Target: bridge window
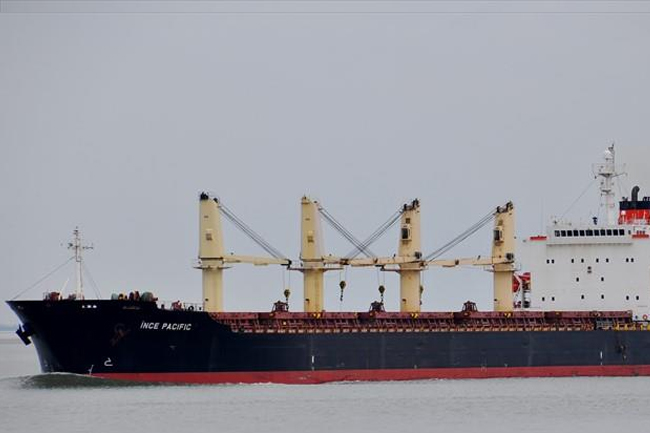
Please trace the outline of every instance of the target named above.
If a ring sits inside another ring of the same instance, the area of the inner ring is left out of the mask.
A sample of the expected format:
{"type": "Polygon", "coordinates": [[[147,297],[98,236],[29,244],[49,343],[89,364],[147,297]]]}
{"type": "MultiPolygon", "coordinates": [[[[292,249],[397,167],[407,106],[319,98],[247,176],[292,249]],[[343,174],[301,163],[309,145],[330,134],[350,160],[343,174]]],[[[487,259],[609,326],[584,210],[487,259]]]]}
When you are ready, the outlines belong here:
{"type": "Polygon", "coordinates": [[[543,297],[541,299],[543,303],[545,301],[545,297],[543,297]]]}
{"type": "Polygon", "coordinates": [[[551,297],[551,301],[555,301],[555,297],[553,297],[555,296],[551,297]]]}
{"type": "Polygon", "coordinates": [[[597,263],[599,263],[599,258],[596,258],[595,261],[597,263]]]}
{"type": "Polygon", "coordinates": [[[583,293],[581,296],[582,301],[583,300],[585,299],[585,295],[583,293]]]}
{"type": "Polygon", "coordinates": [[[600,229],[600,235],[602,236],[606,236],[606,230],[604,229],[600,229]]]}
{"type": "Polygon", "coordinates": [[[581,258],[581,263],[584,263],[584,258],[581,258]]]}
{"type": "Polygon", "coordinates": [[[576,277],[576,282],[579,282],[580,281],[579,277],[576,277]]]}
{"type": "Polygon", "coordinates": [[[585,232],[584,230],[580,230],[579,233],[580,236],[585,236],[585,232]]]}
{"type": "Polygon", "coordinates": [[[629,300],[629,295],[626,295],[626,300],[630,301],[629,300]]]}
{"type": "Polygon", "coordinates": [[[577,230],[573,230],[573,235],[574,237],[578,237],[579,235],[579,231],[577,230]]]}
{"type": "Polygon", "coordinates": [[[565,230],[561,230],[560,233],[561,233],[561,237],[566,237],[566,232],[565,230]]]}
{"type": "Polygon", "coordinates": [[[571,262],[571,263],[575,263],[575,261],[572,257],[571,262]]]}
{"type": "Polygon", "coordinates": [[[609,263],[609,258],[607,258],[605,259],[606,263],[609,263]]]}
{"type": "Polygon", "coordinates": [[[611,229],[607,229],[607,236],[611,236],[612,235],[612,231],[611,229]]]}
{"type": "Polygon", "coordinates": [[[593,236],[593,230],[589,229],[587,230],[586,231],[586,235],[589,236],[593,236]]]}
{"type": "Polygon", "coordinates": [[[601,299],[603,299],[604,301],[605,297],[604,294],[601,294],[601,299]]]}
{"type": "Polygon", "coordinates": [[[555,237],[560,237],[560,231],[556,230],[554,233],[555,237]]]}
{"type": "Polygon", "coordinates": [[[639,298],[639,295],[636,295],[636,299],[638,302],[639,298]]]}
{"type": "Polygon", "coordinates": [[[604,277],[602,277],[600,278],[601,282],[604,282],[604,277]]]}

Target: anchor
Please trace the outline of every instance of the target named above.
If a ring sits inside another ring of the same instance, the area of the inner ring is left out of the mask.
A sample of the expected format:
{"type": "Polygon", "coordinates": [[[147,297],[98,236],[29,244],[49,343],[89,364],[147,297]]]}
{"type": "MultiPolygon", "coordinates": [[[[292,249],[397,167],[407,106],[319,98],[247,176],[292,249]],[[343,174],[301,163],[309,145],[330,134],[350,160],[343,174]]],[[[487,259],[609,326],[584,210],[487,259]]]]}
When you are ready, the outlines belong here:
{"type": "Polygon", "coordinates": [[[25,345],[30,345],[31,341],[30,336],[34,335],[35,332],[29,324],[30,323],[25,323],[24,326],[19,326],[15,333],[21,340],[25,345]]]}

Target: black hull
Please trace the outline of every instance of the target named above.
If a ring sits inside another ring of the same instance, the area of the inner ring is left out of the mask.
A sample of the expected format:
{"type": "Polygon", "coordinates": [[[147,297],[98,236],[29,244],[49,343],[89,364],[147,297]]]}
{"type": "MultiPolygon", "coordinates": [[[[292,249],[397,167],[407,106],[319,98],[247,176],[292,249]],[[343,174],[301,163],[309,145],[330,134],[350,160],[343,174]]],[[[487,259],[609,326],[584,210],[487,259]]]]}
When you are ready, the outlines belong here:
{"type": "Polygon", "coordinates": [[[154,303],[118,301],[12,301],[8,305],[15,311],[36,347],[43,372],[64,372],[130,379],[196,382],[316,382],[347,379],[406,379],[430,377],[483,377],[585,375],[650,375],[650,332],[638,328],[626,329],[452,332],[276,333],[244,333],[218,321],[205,312],[160,310],[154,303]]]}

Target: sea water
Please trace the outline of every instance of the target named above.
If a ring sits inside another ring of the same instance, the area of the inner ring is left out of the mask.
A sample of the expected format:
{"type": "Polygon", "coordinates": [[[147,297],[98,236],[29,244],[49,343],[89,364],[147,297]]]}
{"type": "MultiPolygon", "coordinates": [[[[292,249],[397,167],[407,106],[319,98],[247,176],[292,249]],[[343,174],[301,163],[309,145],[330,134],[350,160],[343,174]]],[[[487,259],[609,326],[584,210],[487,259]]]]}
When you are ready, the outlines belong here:
{"type": "Polygon", "coordinates": [[[319,385],[277,385],[273,384],[182,386],[133,384],[62,374],[40,375],[34,346],[25,346],[12,332],[2,332],[0,338],[0,432],[45,432],[49,433],[78,432],[108,433],[147,432],[302,432],[306,433],[329,432],[500,432],[650,432],[650,378],[557,378],[454,380],[432,380],[405,382],[339,383],[319,385]]]}

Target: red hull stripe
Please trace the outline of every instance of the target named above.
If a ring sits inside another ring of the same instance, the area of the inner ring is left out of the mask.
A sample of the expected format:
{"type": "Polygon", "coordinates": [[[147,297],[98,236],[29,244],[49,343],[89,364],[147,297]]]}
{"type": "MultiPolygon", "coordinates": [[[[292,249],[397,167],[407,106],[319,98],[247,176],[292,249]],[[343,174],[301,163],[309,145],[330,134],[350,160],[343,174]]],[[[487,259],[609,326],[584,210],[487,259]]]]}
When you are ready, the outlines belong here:
{"type": "Polygon", "coordinates": [[[314,384],[341,381],[376,381],[399,380],[436,379],[502,378],[521,377],[559,377],[582,376],[650,376],[650,365],[617,365],[615,366],[569,366],[523,367],[461,368],[411,369],[349,370],[290,371],[256,372],[200,372],[156,373],[97,373],[92,375],[110,379],[150,382],[213,384],[226,383],[272,383],[295,384],[314,384]]]}

